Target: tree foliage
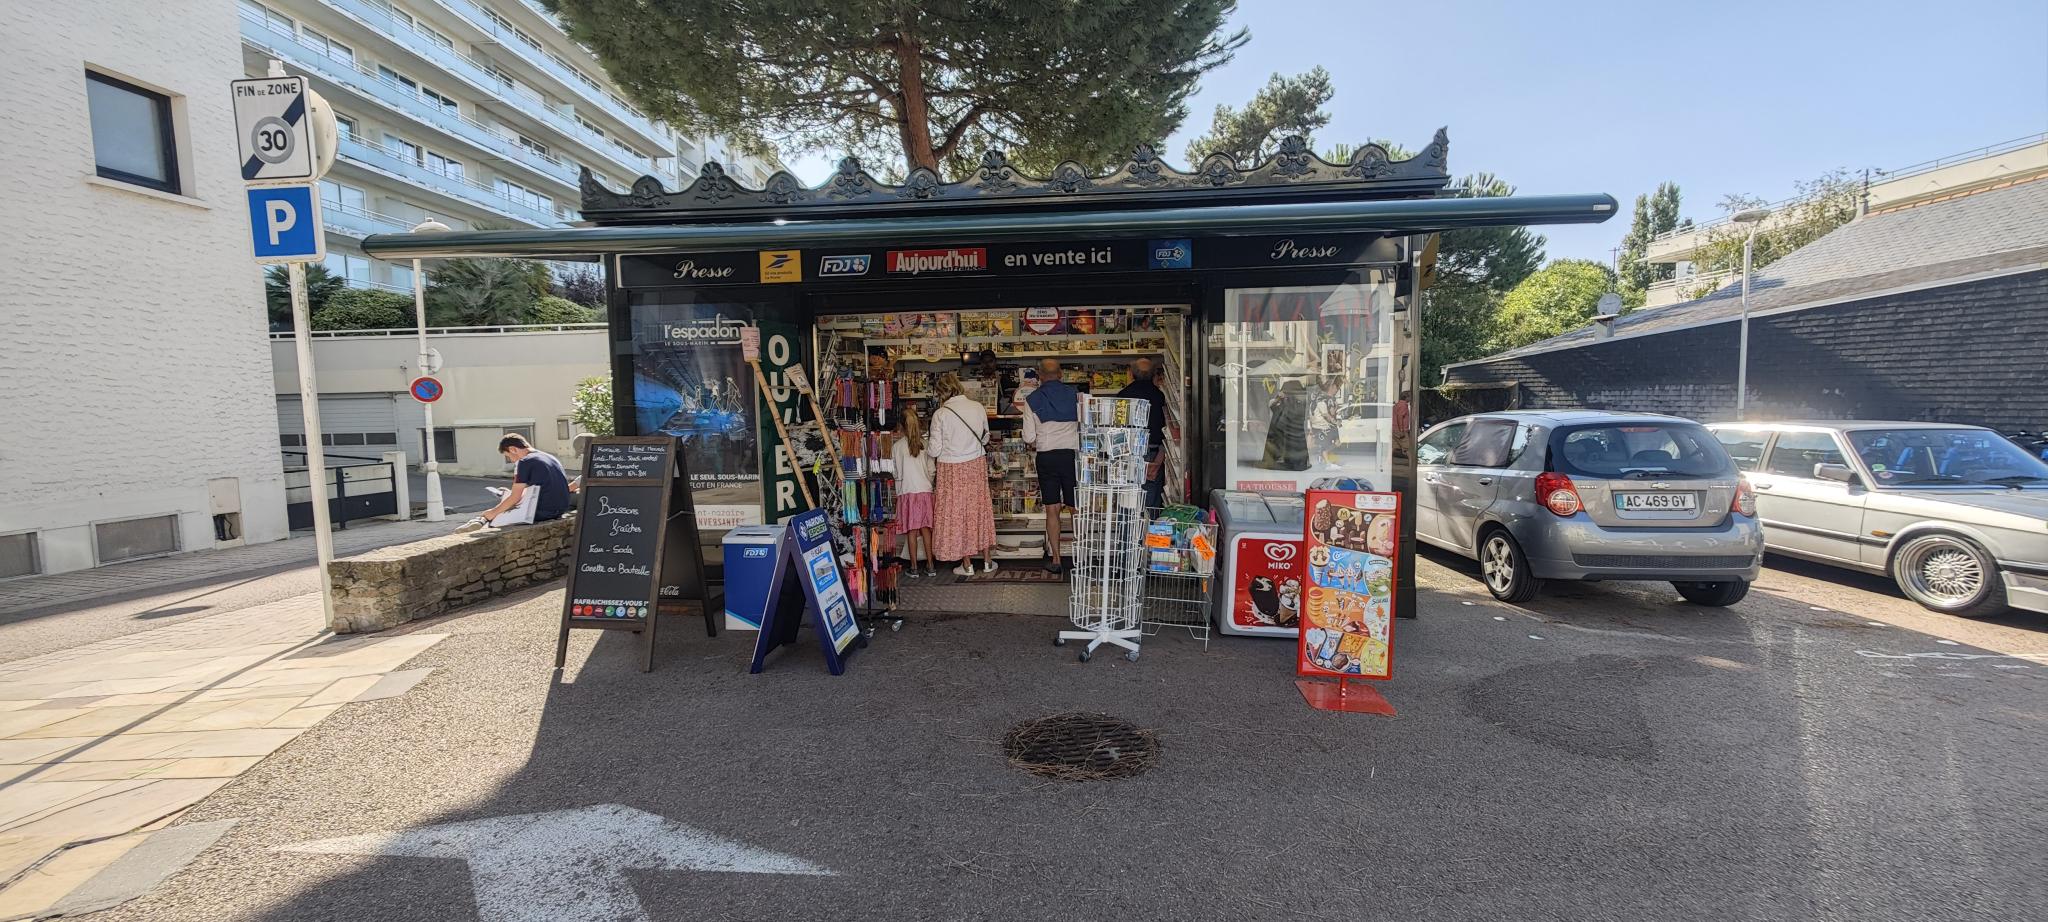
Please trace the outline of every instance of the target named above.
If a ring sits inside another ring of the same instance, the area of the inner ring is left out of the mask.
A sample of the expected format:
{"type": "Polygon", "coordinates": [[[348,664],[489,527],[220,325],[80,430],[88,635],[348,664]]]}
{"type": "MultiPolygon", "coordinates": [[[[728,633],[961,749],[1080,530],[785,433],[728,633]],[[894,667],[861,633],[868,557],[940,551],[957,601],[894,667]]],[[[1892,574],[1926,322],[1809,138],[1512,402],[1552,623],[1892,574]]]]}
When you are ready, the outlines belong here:
{"type": "Polygon", "coordinates": [[[605,376],[591,376],[578,381],[572,400],[571,419],[584,430],[602,437],[614,435],[613,403],[610,378],[605,376]]]}
{"type": "MultiPolygon", "coordinates": [[[[1778,208],[1759,225],[1752,253],[1752,271],[1760,269],[1829,233],[1855,218],[1864,191],[1861,181],[1844,169],[1835,169],[1809,181],[1797,183],[1794,200],[1778,208]]],[[[1680,293],[1687,298],[1701,297],[1728,281],[1713,274],[1741,271],[1744,243],[1750,228],[1728,221],[1711,229],[1692,260],[1702,281],[1680,293]]],[[[1719,205],[1728,214],[1766,205],[1761,198],[1745,195],[1729,195],[1719,205]]]]}
{"type": "Polygon", "coordinates": [[[1493,352],[1513,349],[1559,335],[1585,324],[1594,316],[1598,299],[1614,289],[1616,274],[1601,262],[1577,259],[1562,259],[1553,261],[1518,284],[1503,299],[1496,319],[1493,352]]]}
{"type": "Polygon", "coordinates": [[[1656,236],[1684,227],[1691,227],[1691,220],[1680,218],[1681,193],[1677,184],[1667,181],[1659,185],[1654,193],[1640,195],[1636,198],[1630,230],[1622,241],[1619,271],[1619,290],[1628,308],[1641,307],[1650,283],[1673,278],[1676,264],[1651,264],[1645,259],[1649,244],[1656,236]]]}
{"type": "Polygon", "coordinates": [[[567,23],[571,35],[594,50],[615,81],[651,115],[680,127],[724,135],[758,151],[772,141],[792,151],[839,150],[877,162],[938,169],[943,162],[958,170],[989,148],[1007,148],[1019,164],[1040,169],[1066,158],[1097,168],[1169,135],[1186,116],[1186,102],[1201,75],[1225,63],[1248,36],[1244,31],[1221,33],[1235,0],[1045,0],[1035,3],[994,3],[983,0],[753,0],[542,0],[567,23]]]}
{"type": "Polygon", "coordinates": [[[602,310],[605,306],[605,289],[603,280],[596,269],[584,265],[558,273],[550,285],[550,292],[555,296],[592,309],[602,310]]]}
{"type": "Polygon", "coordinates": [[[547,294],[548,270],[539,262],[516,259],[458,258],[446,260],[429,273],[427,296],[429,322],[436,326],[495,326],[528,322],[539,299],[547,294]]]}
{"type": "MultiPolygon", "coordinates": [[[[265,271],[266,307],[271,328],[289,330],[293,325],[287,265],[276,265],[265,271]]],[[[332,274],[322,264],[310,263],[305,266],[305,278],[309,315],[317,314],[335,293],[346,290],[346,281],[343,277],[332,274]]]]}
{"type": "MultiPolygon", "coordinates": [[[[1452,230],[1440,236],[1434,282],[1425,294],[1422,328],[1422,376],[1426,387],[1439,383],[1442,366],[1486,356],[1496,338],[1496,315],[1506,294],[1532,274],[1542,262],[1545,239],[1523,227],[1489,227],[1452,230]]],[[[1494,197],[1512,195],[1514,188],[1491,174],[1481,173],[1464,178],[1455,189],[1459,197],[1494,197]]]]}
{"type": "Polygon", "coordinates": [[[374,289],[343,288],[332,295],[321,309],[311,316],[311,325],[314,330],[351,330],[412,328],[415,324],[413,297],[396,292],[374,289]]]}
{"type": "Polygon", "coordinates": [[[570,324],[596,322],[603,316],[596,310],[554,295],[544,295],[536,300],[526,318],[526,322],[541,324],[570,324]]]}
{"type": "Polygon", "coordinates": [[[1188,143],[1187,160],[1197,166],[1211,155],[1222,154],[1241,164],[1252,164],[1273,156],[1281,140],[1297,134],[1313,145],[1313,132],[1326,126],[1332,118],[1322,109],[1335,95],[1328,72],[1319,65],[1296,77],[1286,77],[1276,72],[1241,110],[1219,104],[1214,111],[1210,131],[1188,143]]]}

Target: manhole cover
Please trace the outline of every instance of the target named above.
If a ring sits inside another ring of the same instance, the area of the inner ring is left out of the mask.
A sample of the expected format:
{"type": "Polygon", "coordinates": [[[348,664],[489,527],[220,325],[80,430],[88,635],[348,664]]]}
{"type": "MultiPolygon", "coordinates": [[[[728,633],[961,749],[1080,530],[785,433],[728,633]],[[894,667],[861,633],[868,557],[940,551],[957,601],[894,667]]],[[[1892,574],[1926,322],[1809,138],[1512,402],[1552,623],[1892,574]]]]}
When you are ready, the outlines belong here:
{"type": "Polygon", "coordinates": [[[1025,721],[1012,728],[1004,739],[1004,749],[1012,765],[1039,776],[1063,780],[1084,781],[1131,777],[1148,770],[1157,759],[1158,743],[1153,732],[1103,714],[1071,712],[1025,721]]]}

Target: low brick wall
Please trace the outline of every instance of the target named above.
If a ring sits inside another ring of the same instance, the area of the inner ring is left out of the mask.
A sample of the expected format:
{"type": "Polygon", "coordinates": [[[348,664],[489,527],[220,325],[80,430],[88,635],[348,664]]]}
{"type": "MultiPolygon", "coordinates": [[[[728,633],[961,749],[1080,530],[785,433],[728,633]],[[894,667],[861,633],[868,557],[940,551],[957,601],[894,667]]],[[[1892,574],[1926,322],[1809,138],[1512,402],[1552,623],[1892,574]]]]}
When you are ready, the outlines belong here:
{"type": "Polygon", "coordinates": [[[335,560],[330,571],[334,593],[334,632],[339,633],[375,632],[567,575],[573,559],[574,516],[535,525],[440,536],[335,560]]]}

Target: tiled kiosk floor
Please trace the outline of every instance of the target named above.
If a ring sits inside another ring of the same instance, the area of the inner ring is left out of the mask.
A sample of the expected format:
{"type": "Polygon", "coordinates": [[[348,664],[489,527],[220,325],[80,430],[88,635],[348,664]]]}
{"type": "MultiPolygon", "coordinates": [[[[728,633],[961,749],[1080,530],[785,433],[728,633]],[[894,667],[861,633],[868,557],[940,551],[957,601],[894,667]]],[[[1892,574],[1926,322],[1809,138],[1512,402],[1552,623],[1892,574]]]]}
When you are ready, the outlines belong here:
{"type": "Polygon", "coordinates": [[[102,901],[118,890],[107,877],[136,878],[141,857],[194,853],[212,839],[194,841],[191,828],[162,832],[181,813],[347,703],[400,694],[426,672],[399,667],[447,635],[430,633],[337,639],[323,630],[318,595],[307,595],[0,665],[0,921],[86,911],[80,899],[102,901]]]}

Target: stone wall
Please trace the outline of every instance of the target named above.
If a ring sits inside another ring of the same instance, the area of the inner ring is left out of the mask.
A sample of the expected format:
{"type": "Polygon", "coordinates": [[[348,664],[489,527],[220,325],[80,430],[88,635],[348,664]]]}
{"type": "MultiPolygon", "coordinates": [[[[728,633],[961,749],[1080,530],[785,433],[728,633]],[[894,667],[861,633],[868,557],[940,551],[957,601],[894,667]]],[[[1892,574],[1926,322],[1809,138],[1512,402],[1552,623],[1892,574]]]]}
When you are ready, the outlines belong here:
{"type": "Polygon", "coordinates": [[[573,559],[574,515],[562,519],[533,525],[441,536],[335,560],[330,571],[335,592],[333,630],[337,633],[373,632],[434,615],[567,575],[573,559]]]}

